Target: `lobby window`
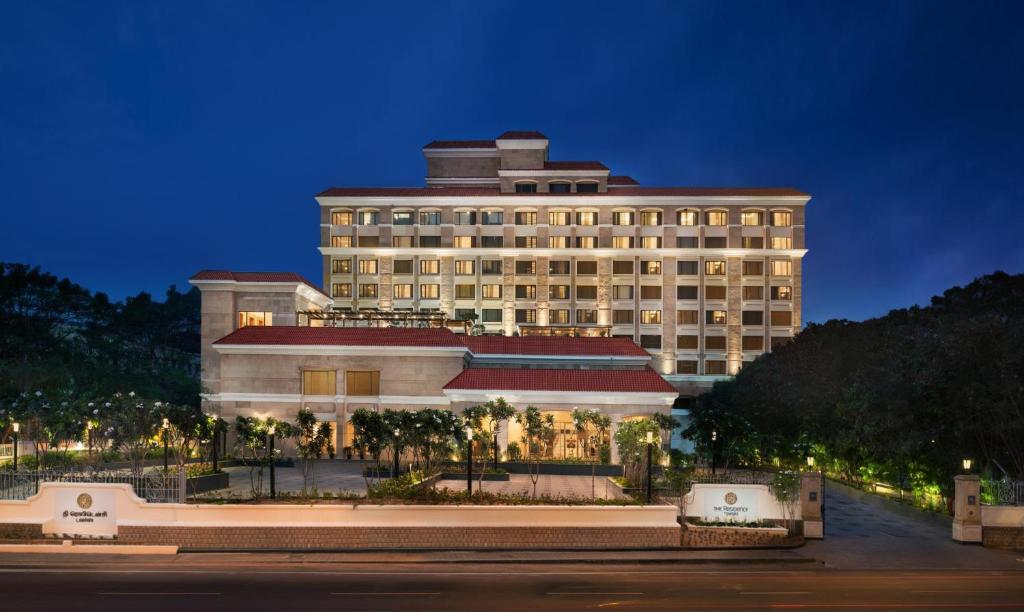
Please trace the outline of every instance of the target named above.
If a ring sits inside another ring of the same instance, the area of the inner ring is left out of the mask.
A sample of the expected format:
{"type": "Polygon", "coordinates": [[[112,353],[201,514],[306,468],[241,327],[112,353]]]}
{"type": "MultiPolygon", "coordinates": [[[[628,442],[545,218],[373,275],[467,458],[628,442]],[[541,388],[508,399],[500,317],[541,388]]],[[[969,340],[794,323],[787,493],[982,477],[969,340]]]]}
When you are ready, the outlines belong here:
{"type": "Polygon", "coordinates": [[[532,324],[536,323],[536,309],[515,309],[515,323],[521,323],[532,324]]]}
{"type": "Polygon", "coordinates": [[[698,287],[694,285],[683,285],[681,286],[677,286],[677,299],[682,300],[698,300],[698,287]]]}
{"type": "Polygon", "coordinates": [[[742,288],[742,300],[756,301],[763,300],[764,292],[764,287],[759,285],[747,285],[742,288]]]}
{"type": "Polygon", "coordinates": [[[549,262],[549,274],[554,275],[570,275],[570,261],[566,260],[553,260],[549,262]]]}
{"type": "Polygon", "coordinates": [[[502,274],[502,261],[498,260],[481,260],[481,273],[485,275],[498,275],[502,274]]]}
{"type": "Polygon", "coordinates": [[[553,325],[568,325],[570,322],[570,313],[568,309],[553,309],[549,311],[549,323],[553,325]]]}
{"type": "Polygon", "coordinates": [[[527,299],[532,300],[536,299],[536,285],[515,285],[515,297],[518,299],[527,299]]]}
{"type": "Polygon", "coordinates": [[[771,299],[777,301],[788,301],[792,300],[792,290],[791,286],[771,286],[771,299]]]}
{"type": "Polygon", "coordinates": [[[742,351],[763,351],[764,347],[764,340],[763,336],[743,336],[741,341],[742,351]]]}
{"type": "Polygon", "coordinates": [[[640,273],[646,275],[660,275],[662,272],[662,262],[659,260],[645,260],[640,262],[640,273]]]}
{"type": "Polygon", "coordinates": [[[549,298],[557,300],[569,300],[571,294],[569,285],[551,285],[549,288],[549,298]]]}
{"type": "Polygon", "coordinates": [[[332,296],[335,297],[348,298],[352,297],[352,283],[332,283],[332,296]]]}
{"type": "Polygon", "coordinates": [[[420,248],[439,248],[441,245],[440,236],[419,236],[419,244],[420,248]]]}
{"type": "Polygon", "coordinates": [[[515,263],[515,273],[518,275],[536,275],[536,260],[517,260],[515,263]]]}
{"type": "Polygon", "coordinates": [[[696,360],[678,360],[676,363],[676,374],[692,375],[696,375],[698,363],[696,360]]]}
{"type": "Polygon", "coordinates": [[[393,273],[397,275],[406,274],[413,274],[413,261],[410,259],[399,259],[393,261],[393,273]]]}
{"type": "Polygon", "coordinates": [[[792,225],[792,214],[788,211],[773,211],[770,213],[771,225],[777,227],[788,227],[792,225]]]}
{"type": "Polygon", "coordinates": [[[764,248],[764,238],[759,236],[758,237],[746,236],[742,236],[742,247],[748,249],[760,249],[764,248]]]}
{"type": "Polygon", "coordinates": [[[302,373],[302,393],[305,395],[330,395],[332,396],[336,394],[336,372],[332,370],[304,370],[302,373]]]}
{"type": "Polygon", "coordinates": [[[612,298],[616,300],[632,300],[634,295],[634,288],[630,285],[613,285],[613,291],[612,298]]]}
{"type": "Polygon", "coordinates": [[[742,261],[742,274],[745,276],[763,276],[764,270],[764,261],[742,261]]]}
{"type": "Polygon", "coordinates": [[[351,248],[353,245],[353,238],[350,236],[331,236],[331,246],[334,248],[351,248]]]}
{"type": "Polygon", "coordinates": [[[472,321],[478,319],[475,309],[471,308],[456,308],[454,311],[454,319],[462,321],[472,321]]]}
{"type": "Polygon", "coordinates": [[[628,226],[633,224],[633,212],[613,212],[613,225],[622,226],[628,226]]]}
{"type": "Polygon", "coordinates": [[[537,193],[537,184],[532,182],[520,182],[515,184],[515,193],[537,193]]]}
{"type": "Polygon", "coordinates": [[[698,310],[679,310],[677,313],[677,325],[698,325],[698,310]]]}
{"type": "Polygon", "coordinates": [[[706,214],[706,224],[710,226],[723,226],[727,225],[727,211],[708,211],[706,214]]]}
{"type": "Polygon", "coordinates": [[[758,311],[744,310],[741,314],[741,321],[743,326],[759,326],[763,325],[764,315],[763,311],[757,310],[758,311]]]}
{"type": "Polygon", "coordinates": [[[473,275],[475,272],[475,260],[457,260],[455,263],[455,275],[473,275]]]}
{"type": "Polygon", "coordinates": [[[344,259],[336,259],[332,260],[332,273],[337,274],[350,274],[352,271],[352,260],[348,258],[344,259]]]}
{"type": "Polygon", "coordinates": [[[597,275],[597,261],[577,261],[576,268],[577,275],[597,275]]]}
{"type": "Polygon", "coordinates": [[[771,239],[771,249],[792,249],[792,238],[787,236],[772,236],[771,239]]]}
{"type": "Polygon", "coordinates": [[[475,299],[475,292],[476,286],[473,284],[457,284],[455,287],[455,299],[475,299]]]}
{"type": "Polygon", "coordinates": [[[598,224],[598,213],[594,211],[581,211],[576,213],[576,225],[583,226],[594,226],[598,224]]]}
{"type": "Polygon", "coordinates": [[[726,336],[705,336],[705,350],[712,351],[726,351],[726,336]]]}
{"type": "Polygon", "coordinates": [[[745,226],[760,226],[764,224],[764,213],[761,211],[744,211],[741,215],[741,223],[745,226]]]}
{"type": "Polygon", "coordinates": [[[440,273],[440,260],[425,260],[420,260],[420,274],[429,275],[435,275],[440,273]]]}
{"type": "Polygon", "coordinates": [[[576,289],[577,293],[577,300],[597,300],[597,285],[577,285],[576,289]]]}
{"type": "Polygon", "coordinates": [[[698,350],[698,335],[677,335],[676,348],[680,350],[698,350]]]}
{"type": "Polygon", "coordinates": [[[370,226],[378,225],[379,217],[379,211],[358,211],[358,219],[359,225],[370,226]]]}
{"type": "Polygon", "coordinates": [[[440,284],[420,284],[419,291],[420,299],[439,299],[439,292],[440,284]]]}
{"type": "Polygon", "coordinates": [[[484,211],[482,214],[482,225],[503,225],[503,211],[484,211]]]}
{"type": "Polygon", "coordinates": [[[706,324],[713,325],[725,325],[727,321],[727,312],[724,310],[707,310],[705,320],[706,324]]]}
{"type": "Polygon", "coordinates": [[[353,396],[378,396],[380,393],[379,385],[380,379],[380,371],[346,371],[346,394],[353,396]]]}
{"type": "Polygon", "coordinates": [[[708,300],[727,300],[727,288],[723,285],[707,285],[705,288],[705,298],[708,300]]]}
{"type": "Polygon", "coordinates": [[[571,190],[571,183],[565,182],[550,182],[548,186],[550,193],[569,193],[571,190]]]}
{"type": "Polygon", "coordinates": [[[727,241],[726,237],[705,237],[705,248],[715,249],[727,247],[727,241]]]}
{"type": "Polygon", "coordinates": [[[371,235],[367,235],[365,236],[359,236],[358,241],[360,247],[380,247],[380,240],[379,236],[371,235]]]}
{"type": "Polygon", "coordinates": [[[548,213],[548,221],[549,225],[566,226],[571,224],[571,213],[567,211],[556,211],[548,213]]]}
{"type": "Polygon", "coordinates": [[[419,225],[435,226],[441,224],[441,212],[436,211],[419,212],[419,225]]]}
{"type": "Polygon", "coordinates": [[[502,286],[498,284],[485,284],[481,286],[482,299],[500,299],[502,296],[502,286]]]}
{"type": "Polygon", "coordinates": [[[503,236],[481,236],[481,247],[486,248],[503,248],[503,236]]]}
{"type": "Polygon", "coordinates": [[[375,259],[362,259],[358,261],[358,270],[360,274],[376,275],[378,272],[378,261],[375,259]]]}
{"type": "Polygon", "coordinates": [[[662,223],[662,211],[640,211],[640,225],[649,226],[660,226],[662,223]]]}
{"type": "Polygon", "coordinates": [[[683,226],[695,226],[699,225],[699,213],[695,210],[683,210],[678,212],[678,218],[677,216],[678,225],[683,226]]]}
{"type": "Polygon", "coordinates": [[[502,309],[485,309],[487,308],[481,310],[481,321],[484,323],[500,323],[502,320],[502,309]]]}
{"type": "Polygon", "coordinates": [[[597,237],[589,236],[581,236],[576,238],[576,247],[580,249],[592,249],[597,248],[597,237]]]}
{"type": "Polygon", "coordinates": [[[537,221],[537,213],[528,211],[515,212],[515,225],[536,225],[537,221]]]}
{"type": "Polygon", "coordinates": [[[570,248],[570,236],[549,236],[549,248],[570,248]]]}
{"type": "Polygon", "coordinates": [[[705,374],[708,375],[725,375],[727,362],[724,360],[705,360],[704,364],[705,374]]]}
{"type": "Polygon", "coordinates": [[[695,236],[677,236],[676,241],[676,248],[698,248],[698,238],[695,236]]]}
{"type": "Polygon", "coordinates": [[[662,310],[641,310],[641,324],[662,324],[662,310]]]}
{"type": "Polygon", "coordinates": [[[238,327],[255,326],[272,326],[272,312],[256,311],[240,311],[238,319],[239,320],[238,327]]]}
{"type": "Polygon", "coordinates": [[[646,300],[660,300],[662,296],[662,287],[659,285],[642,285],[640,288],[640,298],[646,300]]]}
{"type": "Polygon", "coordinates": [[[650,249],[654,249],[661,248],[662,244],[662,237],[658,236],[645,236],[641,238],[640,248],[650,249]]]}
{"type": "Polygon", "coordinates": [[[353,225],[354,216],[351,211],[334,211],[332,214],[332,225],[348,226],[353,225]]]}
{"type": "Polygon", "coordinates": [[[378,285],[375,283],[365,283],[359,285],[359,298],[378,298],[378,285]]]}
{"type": "Polygon", "coordinates": [[[454,213],[454,225],[476,225],[476,215],[475,211],[458,211],[454,213]]]}
{"type": "Polygon", "coordinates": [[[411,248],[413,245],[413,236],[392,236],[392,246],[395,248],[411,248]]]}
{"type": "Polygon", "coordinates": [[[612,311],[612,323],[617,325],[624,324],[632,324],[634,319],[634,311],[630,309],[621,309],[612,311]]]}
{"type": "Polygon", "coordinates": [[[772,326],[792,326],[792,311],[772,311],[770,319],[772,326]]]}
{"type": "Polygon", "coordinates": [[[593,309],[577,309],[576,314],[576,320],[577,324],[597,324],[597,311],[593,309]]]}
{"type": "Polygon", "coordinates": [[[726,262],[722,260],[705,260],[705,274],[711,276],[724,276],[726,273],[726,262]]]}
{"type": "Polygon", "coordinates": [[[453,239],[453,248],[473,248],[475,244],[475,237],[471,236],[455,236],[453,239]]]}
{"type": "Polygon", "coordinates": [[[393,284],[393,297],[396,299],[412,299],[413,284],[393,284]]]}
{"type": "Polygon", "coordinates": [[[515,236],[515,244],[516,248],[537,248],[537,236],[515,236]]]}
{"type": "Polygon", "coordinates": [[[772,276],[792,276],[792,262],[789,260],[772,260],[771,265],[772,276]]]}
{"type": "Polygon", "coordinates": [[[613,274],[618,275],[632,275],[634,270],[633,261],[628,260],[626,261],[613,261],[613,274]]]}
{"type": "Polygon", "coordinates": [[[661,349],[661,335],[645,334],[640,334],[640,347],[647,349],[661,349]]]}
{"type": "Polygon", "coordinates": [[[697,261],[687,260],[677,261],[677,275],[688,276],[697,276],[699,269],[697,261]]]}
{"type": "Polygon", "coordinates": [[[393,225],[413,225],[413,212],[403,211],[401,212],[394,212],[392,216],[392,221],[393,225]]]}

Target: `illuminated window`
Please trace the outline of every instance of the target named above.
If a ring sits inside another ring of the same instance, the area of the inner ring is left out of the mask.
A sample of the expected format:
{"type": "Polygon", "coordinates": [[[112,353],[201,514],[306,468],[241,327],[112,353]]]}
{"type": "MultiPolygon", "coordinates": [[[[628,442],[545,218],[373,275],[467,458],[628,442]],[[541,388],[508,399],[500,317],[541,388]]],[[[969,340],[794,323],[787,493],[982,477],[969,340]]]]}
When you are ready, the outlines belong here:
{"type": "Polygon", "coordinates": [[[529,324],[536,323],[536,309],[515,309],[515,319],[516,323],[527,323],[529,324]]]}
{"type": "Polygon", "coordinates": [[[571,213],[567,211],[557,211],[555,212],[549,212],[548,217],[549,221],[549,225],[566,226],[571,224],[571,213]]]}
{"type": "Polygon", "coordinates": [[[790,211],[773,211],[770,213],[771,225],[777,227],[787,227],[792,225],[792,217],[790,211]]]}
{"type": "Polygon", "coordinates": [[[788,301],[792,299],[792,288],[789,286],[771,286],[771,299],[779,301],[788,301]]]}
{"type": "Polygon", "coordinates": [[[500,299],[502,296],[502,286],[498,284],[486,284],[481,286],[482,298],[485,299],[500,299]]]}
{"type": "Polygon", "coordinates": [[[240,311],[238,321],[239,319],[238,327],[254,326],[272,326],[272,312],[248,311],[240,311]]]}
{"type": "Polygon", "coordinates": [[[515,273],[518,275],[536,275],[536,260],[519,260],[515,262],[515,273]]]}
{"type": "Polygon", "coordinates": [[[346,371],[346,394],[352,396],[378,396],[380,393],[379,385],[380,381],[380,371],[346,371]]]}
{"type": "Polygon", "coordinates": [[[553,325],[566,325],[570,323],[569,309],[553,309],[549,311],[549,323],[553,325]]]}
{"type": "Polygon", "coordinates": [[[537,193],[537,184],[530,182],[521,182],[515,184],[515,193],[537,193]]]}
{"type": "Polygon", "coordinates": [[[727,212],[723,211],[708,211],[706,214],[706,224],[710,226],[723,226],[727,225],[727,212]]]}
{"type": "Polygon", "coordinates": [[[378,285],[374,283],[368,284],[359,284],[359,298],[374,298],[378,297],[378,285]]]}
{"type": "Polygon", "coordinates": [[[641,237],[641,248],[652,249],[661,248],[662,244],[662,239],[660,236],[656,237],[652,236],[641,237]]]}
{"type": "Polygon", "coordinates": [[[662,223],[662,213],[659,211],[640,211],[640,225],[649,226],[660,226],[662,223]]]}
{"type": "Polygon", "coordinates": [[[706,324],[715,325],[725,325],[727,321],[727,312],[724,310],[708,310],[706,313],[706,324]]]}
{"type": "Polygon", "coordinates": [[[454,224],[459,225],[476,225],[476,215],[475,211],[458,211],[454,213],[454,224]]]}
{"type": "Polygon", "coordinates": [[[337,274],[350,274],[352,271],[352,259],[334,259],[332,262],[332,273],[337,274]]]}
{"type": "Polygon", "coordinates": [[[393,297],[396,299],[412,299],[413,284],[395,284],[393,287],[393,297]]]}
{"type": "Polygon", "coordinates": [[[369,226],[378,225],[379,215],[379,211],[359,211],[358,216],[359,225],[369,226]]]}
{"type": "Polygon", "coordinates": [[[455,236],[453,239],[453,248],[473,248],[475,241],[475,237],[471,236],[455,236]]]}
{"type": "Polygon", "coordinates": [[[771,311],[770,321],[772,326],[792,326],[792,311],[771,311]]]}
{"type": "Polygon", "coordinates": [[[598,183],[594,182],[580,182],[576,183],[576,193],[594,193],[598,192],[598,183]]]}
{"type": "Polygon", "coordinates": [[[576,267],[577,275],[597,275],[597,261],[577,261],[576,267]]]}
{"type": "Polygon", "coordinates": [[[792,262],[789,260],[772,260],[771,263],[772,276],[792,276],[792,262]]]}
{"type": "Polygon", "coordinates": [[[536,285],[515,285],[515,297],[518,299],[536,299],[536,285]]]}
{"type": "Polygon", "coordinates": [[[401,259],[399,260],[394,260],[393,265],[393,273],[397,275],[406,274],[413,274],[413,261],[410,259],[401,259]]]}
{"type": "Polygon", "coordinates": [[[440,270],[440,264],[439,260],[425,260],[420,260],[420,274],[431,275],[439,274],[440,270]]]}
{"type": "Polygon", "coordinates": [[[699,223],[699,213],[695,210],[683,210],[678,212],[678,225],[683,226],[697,226],[699,223]]]}
{"type": "Polygon", "coordinates": [[[392,223],[395,225],[413,225],[413,213],[405,211],[403,212],[393,212],[392,217],[392,223]]]}
{"type": "Polygon", "coordinates": [[[577,309],[576,314],[576,320],[577,324],[597,324],[597,311],[593,309],[577,309]]]}
{"type": "Polygon", "coordinates": [[[419,288],[421,299],[439,299],[439,292],[440,284],[421,284],[419,288]]]}
{"type": "Polygon", "coordinates": [[[304,370],[302,373],[302,393],[305,395],[330,395],[332,396],[336,394],[336,372],[331,370],[304,370]]]}
{"type": "Polygon", "coordinates": [[[341,225],[348,226],[353,224],[353,213],[350,211],[336,211],[332,213],[332,225],[341,225]]]}
{"type": "Polygon", "coordinates": [[[634,241],[633,237],[629,236],[612,236],[612,248],[623,249],[632,248],[634,241]]]}
{"type": "Polygon", "coordinates": [[[335,248],[351,248],[353,244],[353,240],[351,236],[331,236],[331,246],[335,248]]]}
{"type": "Polygon", "coordinates": [[[570,275],[570,262],[566,260],[553,260],[549,262],[549,274],[554,275],[570,275]]]}
{"type": "Polygon", "coordinates": [[[727,362],[723,360],[705,360],[704,364],[705,374],[708,375],[725,375],[727,362]]]}
{"type": "Polygon", "coordinates": [[[698,311],[694,310],[679,310],[677,313],[677,324],[682,325],[698,325],[698,311]]]}
{"type": "Polygon", "coordinates": [[[764,241],[763,237],[757,236],[759,237],[743,236],[742,239],[742,247],[748,249],[759,249],[764,248],[764,241]]]}
{"type": "Polygon", "coordinates": [[[481,263],[481,273],[484,275],[498,275],[502,274],[502,261],[498,260],[483,260],[481,263]]]}
{"type": "Polygon", "coordinates": [[[633,225],[633,212],[613,212],[613,225],[624,226],[633,225]]]}
{"type": "Polygon", "coordinates": [[[352,283],[334,283],[332,286],[332,296],[337,297],[348,298],[352,297],[352,283]]]}
{"type": "Polygon", "coordinates": [[[576,213],[576,224],[582,226],[594,226],[598,224],[598,213],[591,211],[582,211],[576,213]]]}
{"type": "Polygon", "coordinates": [[[741,215],[741,221],[743,226],[759,226],[763,225],[764,217],[764,213],[760,211],[744,211],[741,215]]]}
{"type": "Polygon", "coordinates": [[[763,276],[764,270],[764,261],[742,261],[742,273],[746,276],[763,276]]]}
{"type": "Polygon", "coordinates": [[[705,299],[710,300],[727,300],[727,288],[722,285],[709,285],[705,287],[705,299]]]}
{"type": "Polygon", "coordinates": [[[456,299],[474,299],[476,286],[473,284],[457,284],[455,287],[455,295],[456,299]]]}
{"type": "Polygon", "coordinates": [[[564,300],[570,299],[570,285],[550,285],[549,290],[549,299],[564,300]]]}
{"type": "Polygon", "coordinates": [[[537,219],[537,212],[524,211],[526,212],[515,212],[515,225],[536,225],[537,219]]]}
{"type": "Polygon", "coordinates": [[[360,274],[367,274],[374,275],[378,273],[378,263],[376,259],[365,260],[361,259],[358,263],[358,270],[360,274]]]}
{"type": "Polygon", "coordinates": [[[503,225],[503,211],[484,211],[482,214],[482,225],[503,225]]]}
{"type": "Polygon", "coordinates": [[[571,190],[571,183],[563,182],[550,182],[548,186],[551,193],[569,193],[571,190]]]}
{"type": "Polygon", "coordinates": [[[634,295],[634,288],[630,285],[614,285],[612,289],[612,298],[616,300],[632,300],[634,295]]]}
{"type": "Polygon", "coordinates": [[[597,237],[587,236],[581,236],[576,238],[576,244],[577,248],[584,249],[592,249],[597,248],[597,237]]]}
{"type": "Polygon", "coordinates": [[[662,321],[661,310],[641,310],[641,324],[661,324],[662,321]]]}
{"type": "Polygon", "coordinates": [[[771,249],[792,249],[792,238],[783,236],[772,236],[771,239],[771,249]]]}
{"type": "Polygon", "coordinates": [[[515,244],[516,248],[537,248],[537,236],[515,236],[515,244]]]}
{"type": "Polygon", "coordinates": [[[413,247],[413,236],[392,236],[392,246],[395,248],[409,248],[413,247]]]}
{"type": "Polygon", "coordinates": [[[475,272],[475,260],[457,260],[455,263],[455,275],[473,275],[475,272]]]}
{"type": "Polygon", "coordinates": [[[677,349],[684,350],[696,350],[698,347],[698,335],[678,335],[676,343],[677,349]]]}
{"type": "Polygon", "coordinates": [[[748,285],[742,287],[742,300],[763,300],[764,291],[763,291],[764,287],[759,285],[748,285]]]}
{"type": "Polygon", "coordinates": [[[640,262],[640,270],[641,274],[652,275],[660,275],[662,272],[661,260],[648,260],[640,262]]]}
{"type": "Polygon", "coordinates": [[[570,237],[566,236],[549,236],[549,248],[570,248],[570,237]]]}
{"type": "Polygon", "coordinates": [[[441,212],[430,211],[428,212],[419,212],[419,225],[441,225],[441,212]]]}
{"type": "Polygon", "coordinates": [[[705,260],[705,274],[713,276],[721,276],[726,274],[726,262],[721,260],[705,260]]]}
{"type": "Polygon", "coordinates": [[[618,309],[620,310],[613,310],[612,315],[612,320],[613,324],[633,324],[634,310],[618,309]]]}

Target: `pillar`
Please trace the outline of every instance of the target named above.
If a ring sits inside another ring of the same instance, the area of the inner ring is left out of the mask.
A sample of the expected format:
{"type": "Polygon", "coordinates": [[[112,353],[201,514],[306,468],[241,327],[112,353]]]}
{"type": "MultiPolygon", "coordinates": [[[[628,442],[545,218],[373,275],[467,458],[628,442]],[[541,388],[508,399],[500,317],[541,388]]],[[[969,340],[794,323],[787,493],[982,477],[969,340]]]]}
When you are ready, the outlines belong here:
{"type": "Polygon", "coordinates": [[[823,539],[822,494],[822,473],[817,471],[801,473],[800,506],[804,537],[808,539],[823,539]]]}
{"type": "Polygon", "coordinates": [[[982,531],[980,497],[980,478],[976,475],[963,474],[955,477],[955,487],[954,518],[952,530],[952,538],[956,541],[963,543],[973,542],[982,543],[982,531]]]}
{"type": "Polygon", "coordinates": [[[615,435],[618,431],[623,421],[623,415],[619,414],[611,415],[611,431],[610,440],[611,462],[613,464],[620,464],[621,462],[618,446],[615,435]]]}

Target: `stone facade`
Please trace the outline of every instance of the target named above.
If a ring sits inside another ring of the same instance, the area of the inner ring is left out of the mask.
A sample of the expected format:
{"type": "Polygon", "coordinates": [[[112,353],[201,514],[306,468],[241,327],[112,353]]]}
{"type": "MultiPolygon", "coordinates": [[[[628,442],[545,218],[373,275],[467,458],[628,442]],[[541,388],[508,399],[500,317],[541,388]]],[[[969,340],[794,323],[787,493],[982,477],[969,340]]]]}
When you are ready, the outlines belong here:
{"type": "Polygon", "coordinates": [[[787,529],[779,527],[760,527],[752,528],[730,527],[712,527],[687,524],[682,531],[682,546],[688,548],[744,548],[766,546],[777,546],[785,543],[788,537],[787,529]]]}

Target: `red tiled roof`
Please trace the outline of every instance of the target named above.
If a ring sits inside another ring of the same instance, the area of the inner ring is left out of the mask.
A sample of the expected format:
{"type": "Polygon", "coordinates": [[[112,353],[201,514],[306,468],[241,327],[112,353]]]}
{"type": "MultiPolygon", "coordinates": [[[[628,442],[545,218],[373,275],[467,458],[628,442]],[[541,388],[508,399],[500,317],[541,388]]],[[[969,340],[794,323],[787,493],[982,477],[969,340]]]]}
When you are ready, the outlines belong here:
{"type": "Polygon", "coordinates": [[[609,170],[601,161],[544,161],[544,169],[549,170],[609,170]]]}
{"type": "Polygon", "coordinates": [[[574,392],[677,393],[674,387],[652,369],[648,367],[642,370],[596,370],[509,368],[467,368],[446,384],[443,389],[464,390],[552,391],[574,392]]]}
{"type": "Polygon", "coordinates": [[[427,149],[450,149],[473,148],[480,148],[484,149],[491,148],[496,148],[496,144],[494,140],[436,140],[429,143],[422,148],[427,149]]]}
{"type": "Polygon", "coordinates": [[[287,272],[235,272],[224,270],[202,270],[191,277],[190,280],[205,281],[228,281],[252,283],[274,283],[291,282],[304,284],[326,296],[325,292],[310,281],[299,274],[287,272]]]}
{"type": "Polygon", "coordinates": [[[543,134],[537,131],[506,131],[498,137],[499,140],[503,139],[510,140],[520,139],[531,140],[547,140],[548,138],[543,134]]]}
{"type": "Polygon", "coordinates": [[[608,176],[607,183],[610,186],[614,185],[617,186],[623,185],[634,186],[639,185],[639,182],[629,176],[619,175],[608,176]]]}
{"type": "Polygon", "coordinates": [[[474,354],[503,355],[539,355],[562,356],[604,356],[615,357],[624,356],[649,358],[650,354],[630,339],[623,338],[560,337],[525,336],[462,336],[463,341],[474,354]]]}
{"type": "Polygon", "coordinates": [[[257,326],[246,326],[218,340],[214,344],[276,345],[355,346],[384,346],[454,348],[465,348],[456,335],[446,328],[341,328],[337,327],[257,326]]]}
{"type": "Polygon", "coordinates": [[[496,196],[501,195],[499,188],[479,187],[332,187],[318,194],[317,197],[455,197],[496,196]]]}
{"type": "Polygon", "coordinates": [[[651,187],[631,186],[616,188],[607,192],[561,193],[502,193],[498,188],[484,187],[412,187],[360,188],[332,187],[318,194],[317,197],[476,197],[484,196],[523,197],[576,197],[669,196],[702,197],[730,196],[741,197],[784,197],[788,196],[809,197],[809,194],[793,188],[741,188],[673,187],[651,187]]]}
{"type": "Polygon", "coordinates": [[[782,187],[649,187],[637,186],[618,188],[608,194],[618,196],[692,196],[696,197],[709,196],[741,196],[760,197],[803,196],[810,195],[794,188],[782,187]]]}

